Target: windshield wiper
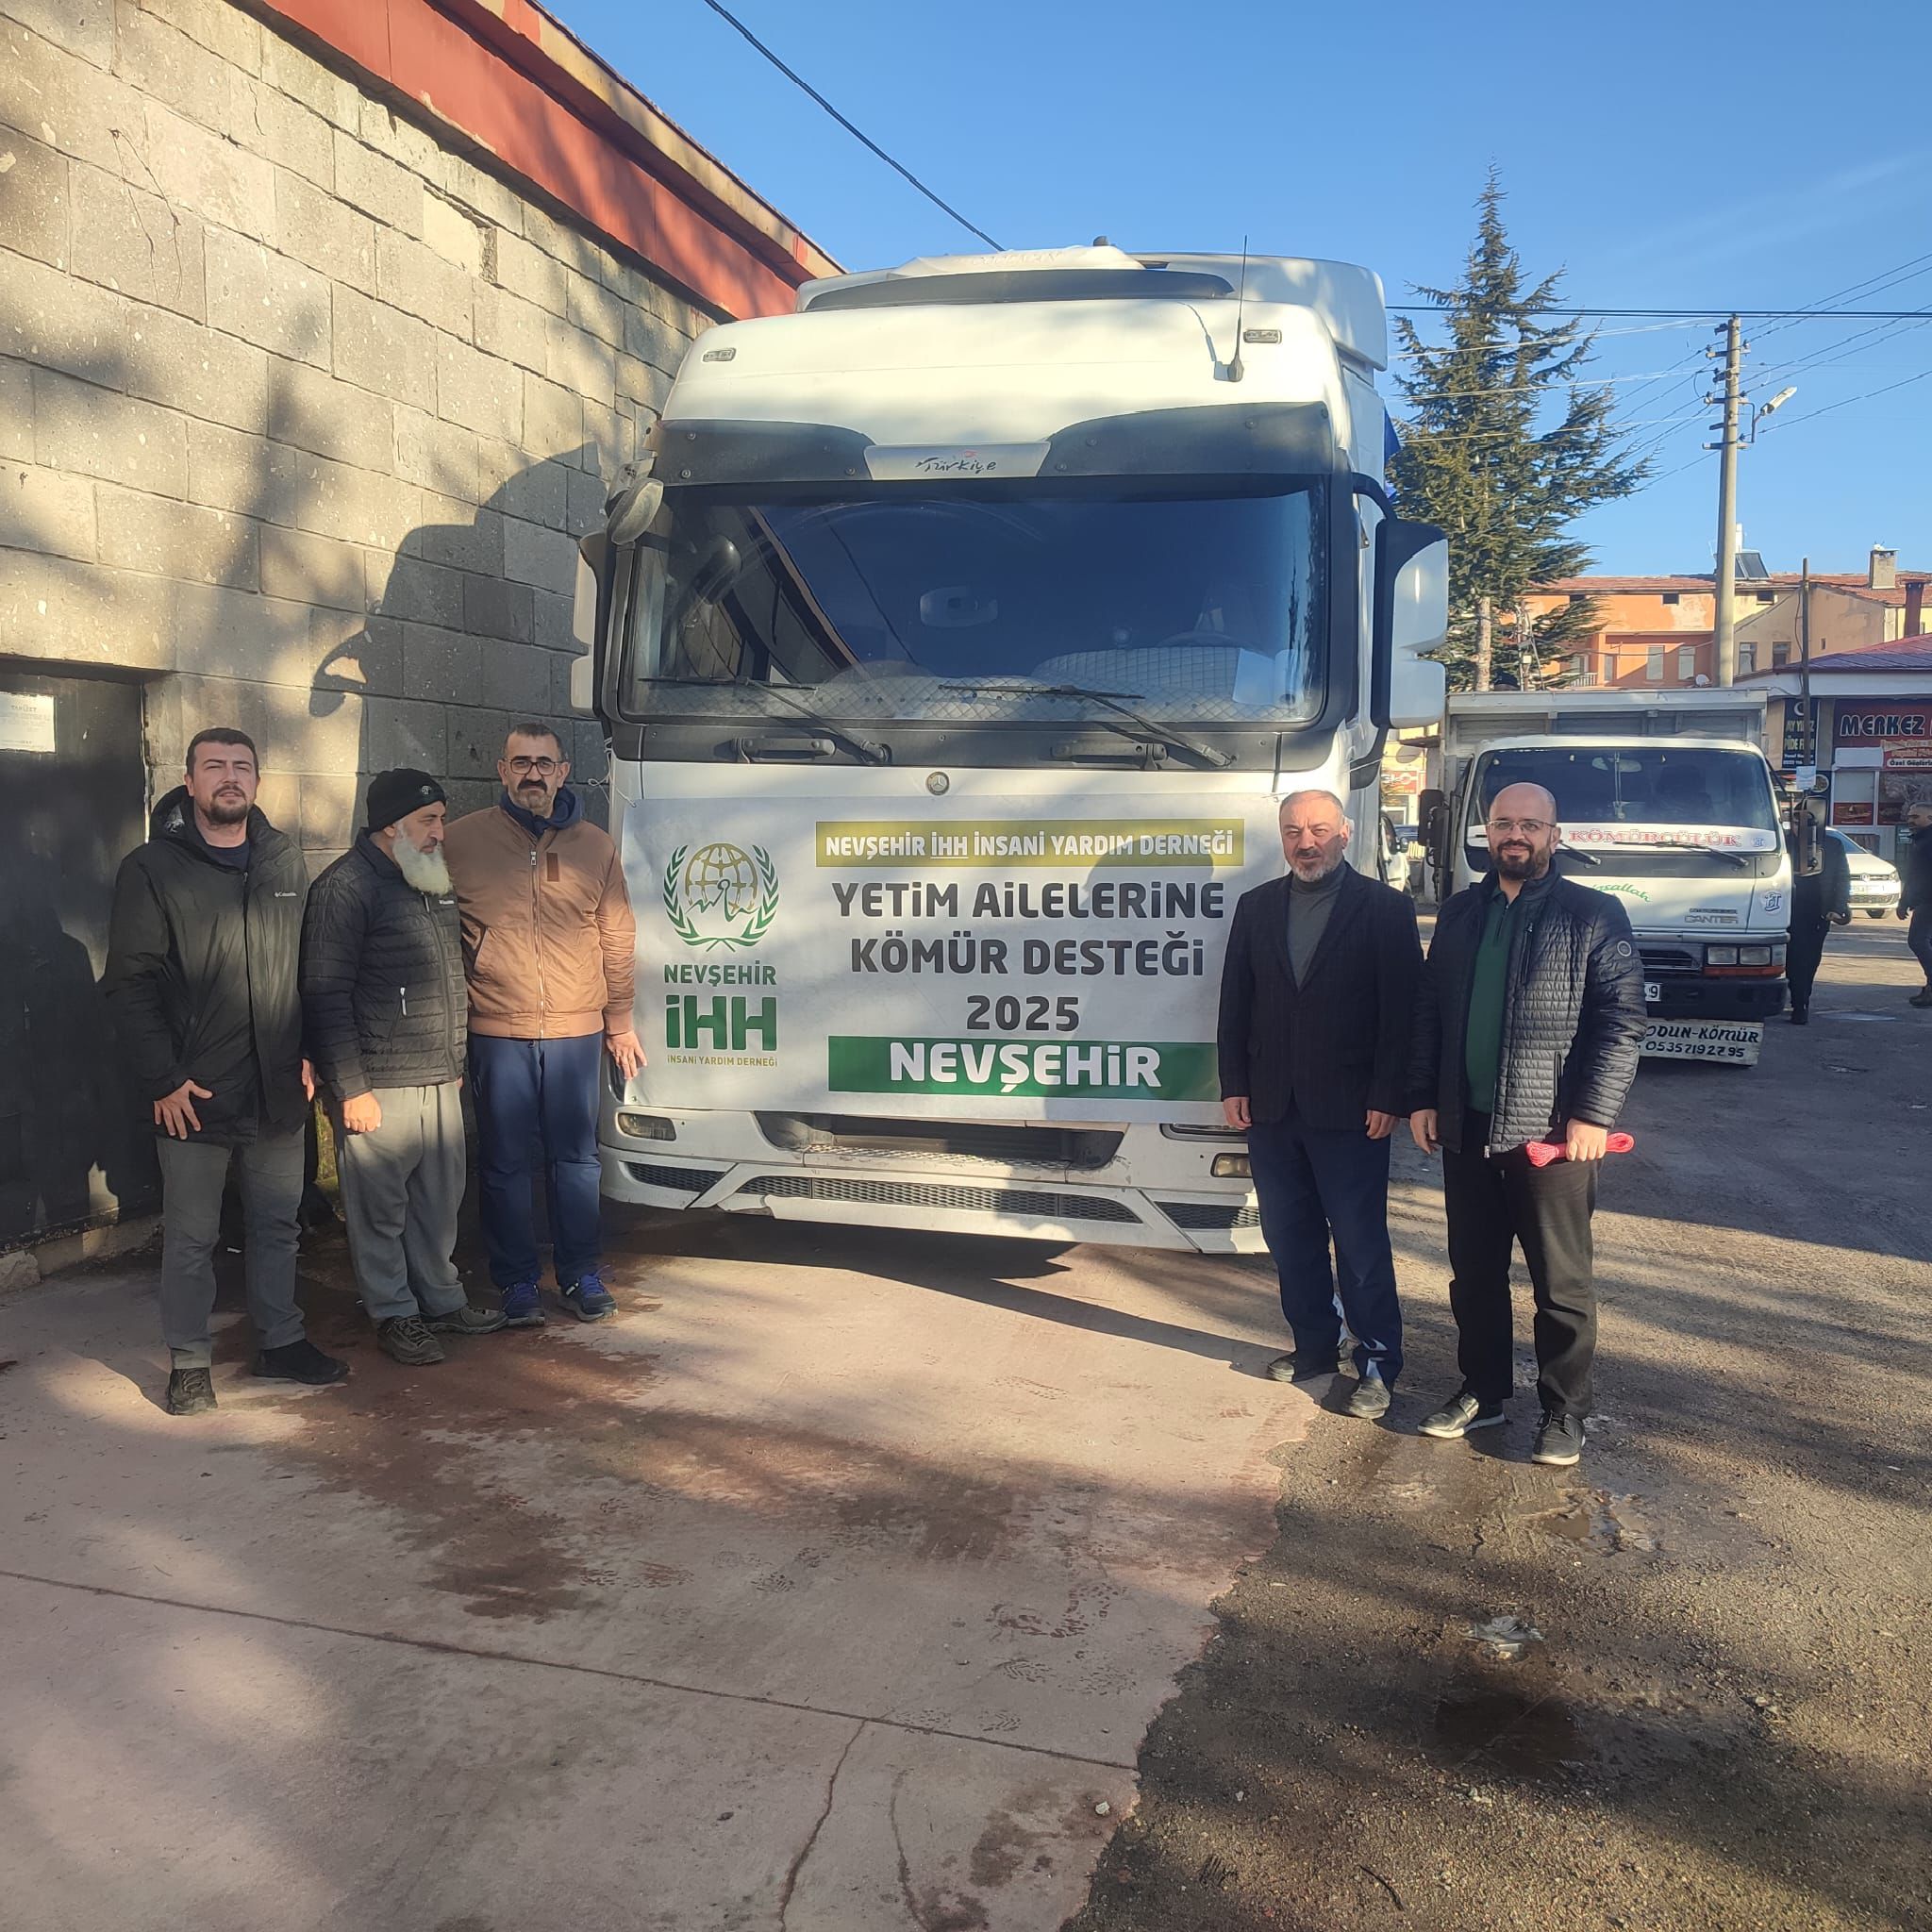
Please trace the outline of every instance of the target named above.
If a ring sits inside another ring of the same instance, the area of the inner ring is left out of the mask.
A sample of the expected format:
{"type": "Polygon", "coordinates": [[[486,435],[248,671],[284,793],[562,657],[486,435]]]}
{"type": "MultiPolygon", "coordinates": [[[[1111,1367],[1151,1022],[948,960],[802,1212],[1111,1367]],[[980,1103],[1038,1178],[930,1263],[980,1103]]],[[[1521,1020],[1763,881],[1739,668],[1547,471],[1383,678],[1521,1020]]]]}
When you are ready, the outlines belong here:
{"type": "Polygon", "coordinates": [[[1714,846],[1690,840],[1647,840],[1627,849],[1691,851],[1706,853],[1726,859],[1740,869],[1749,870],[1749,861],[1743,854],[1731,849],[1714,846]]]}
{"type": "Polygon", "coordinates": [[[1216,768],[1225,768],[1235,762],[1233,754],[1193,741],[1169,726],[1154,723],[1124,700],[1142,698],[1142,694],[1105,691],[1073,684],[948,683],[938,687],[945,692],[974,696],[1050,697],[1095,703],[1136,725],[1150,741],[1172,744],[1216,768]]]}
{"type": "Polygon", "coordinates": [[[1564,840],[1559,840],[1557,848],[1562,854],[1592,867],[1599,867],[1603,861],[1595,854],[1574,845],[1564,840]]]}
{"type": "Polygon", "coordinates": [[[787,687],[741,678],[724,680],[687,676],[650,676],[644,682],[676,688],[758,691],[776,697],[797,716],[816,725],[841,745],[869,763],[882,765],[891,761],[888,746],[857,736],[833,724],[791,692],[787,687]]]}

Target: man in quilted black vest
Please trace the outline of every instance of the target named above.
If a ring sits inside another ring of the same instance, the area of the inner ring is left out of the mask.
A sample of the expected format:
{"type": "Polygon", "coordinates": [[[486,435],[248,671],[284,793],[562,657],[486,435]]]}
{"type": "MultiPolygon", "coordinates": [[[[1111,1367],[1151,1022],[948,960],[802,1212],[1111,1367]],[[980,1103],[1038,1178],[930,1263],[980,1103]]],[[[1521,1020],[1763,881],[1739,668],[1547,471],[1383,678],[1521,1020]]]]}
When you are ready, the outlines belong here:
{"type": "Polygon", "coordinates": [[[1488,807],[1487,835],[1494,870],[1442,906],[1419,991],[1410,1066],[1410,1130],[1424,1153],[1441,1151],[1462,1389],[1421,1424],[1423,1434],[1450,1439],[1502,1423],[1514,1374],[1508,1275],[1512,1247],[1520,1241],[1532,1282],[1541,1416],[1532,1460],[1565,1467],[1579,1460],[1590,1407],[1596,1323],[1591,1230],[1598,1165],[1634,1078],[1645,1025],[1641,968],[1627,917],[1618,900],[1557,874],[1552,865],[1560,836],[1555,798],[1541,786],[1519,783],[1503,788],[1488,807]],[[1528,1159],[1528,1142],[1560,1141],[1566,1157],[1540,1168],[1528,1159]]]}
{"type": "Polygon", "coordinates": [[[352,1264],[383,1353],[412,1368],[444,1360],[438,1334],[480,1335],[505,1326],[502,1312],[470,1306],[453,1260],[466,1166],[460,1088],[465,1067],[465,990],[457,904],[442,856],[445,794],[430,774],[405,768],[377,774],[369,783],[366,828],[350,850],[323,873],[310,892],[303,934],[301,983],[306,1040],[331,1103],[352,1264]]]}

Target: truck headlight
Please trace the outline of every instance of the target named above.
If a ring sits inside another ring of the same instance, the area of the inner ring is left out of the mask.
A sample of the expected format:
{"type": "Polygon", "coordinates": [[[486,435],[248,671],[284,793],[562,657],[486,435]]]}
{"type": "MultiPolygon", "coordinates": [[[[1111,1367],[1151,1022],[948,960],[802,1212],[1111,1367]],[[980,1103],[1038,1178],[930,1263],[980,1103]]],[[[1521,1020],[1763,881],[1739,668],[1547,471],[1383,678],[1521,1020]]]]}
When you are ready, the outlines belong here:
{"type": "Polygon", "coordinates": [[[621,1110],[616,1114],[616,1125],[619,1133],[630,1139],[663,1141],[675,1141],[676,1134],[675,1124],[664,1117],[621,1110]]]}
{"type": "Polygon", "coordinates": [[[1248,1179],[1252,1177],[1250,1157],[1245,1154],[1224,1153],[1215,1157],[1211,1165],[1212,1177],[1248,1179]]]}
{"type": "Polygon", "coordinates": [[[1737,965],[1740,961],[1740,949],[1735,946],[1724,946],[1712,945],[1706,948],[1706,963],[1709,965],[1737,965]]]}
{"type": "Polygon", "coordinates": [[[1769,944],[1741,946],[1737,951],[1738,963],[1744,965],[1768,966],[1774,962],[1773,949],[1769,944]]]}

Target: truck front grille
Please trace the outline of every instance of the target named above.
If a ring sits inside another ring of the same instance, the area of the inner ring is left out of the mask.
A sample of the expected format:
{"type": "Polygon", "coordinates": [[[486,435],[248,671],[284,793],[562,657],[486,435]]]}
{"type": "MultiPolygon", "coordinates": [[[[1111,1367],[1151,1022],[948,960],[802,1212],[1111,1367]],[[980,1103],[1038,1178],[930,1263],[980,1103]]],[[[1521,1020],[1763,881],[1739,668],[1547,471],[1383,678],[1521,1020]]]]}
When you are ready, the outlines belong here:
{"type": "Polygon", "coordinates": [[[732,1198],[758,1196],[893,1207],[1019,1215],[1047,1220],[1138,1224],[1141,1218],[1124,1204],[1108,1197],[1018,1188],[835,1178],[803,1174],[765,1174],[746,1180],[732,1198]]]}
{"type": "Polygon", "coordinates": [[[626,1173],[637,1183],[667,1190],[697,1194],[708,1190],[718,1179],[722,1170],[708,1170],[625,1160],[623,1164],[626,1173]]]}
{"type": "Polygon", "coordinates": [[[1680,946],[1641,944],[1639,949],[1643,970],[1648,974],[1693,974],[1701,973],[1703,963],[1701,952],[1691,948],[1680,946]]]}
{"type": "Polygon", "coordinates": [[[1181,1202],[1157,1202],[1159,1208],[1176,1226],[1186,1231],[1208,1232],[1224,1232],[1259,1227],[1259,1211],[1255,1204],[1203,1204],[1181,1202]]]}

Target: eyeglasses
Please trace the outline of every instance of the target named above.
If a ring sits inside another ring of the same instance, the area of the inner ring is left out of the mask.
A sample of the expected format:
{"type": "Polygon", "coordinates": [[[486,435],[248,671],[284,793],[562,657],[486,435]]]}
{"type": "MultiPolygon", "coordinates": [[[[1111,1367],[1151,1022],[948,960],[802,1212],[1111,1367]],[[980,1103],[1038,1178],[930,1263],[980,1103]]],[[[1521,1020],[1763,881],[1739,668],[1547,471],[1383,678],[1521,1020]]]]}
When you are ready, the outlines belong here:
{"type": "Polygon", "coordinates": [[[559,761],[547,757],[539,758],[516,757],[507,760],[509,770],[518,774],[535,774],[548,777],[558,770],[559,761]]]}
{"type": "Polygon", "coordinates": [[[1491,819],[1487,822],[1487,832],[1500,836],[1515,831],[1533,837],[1550,828],[1552,822],[1536,819],[1491,819]]]}

